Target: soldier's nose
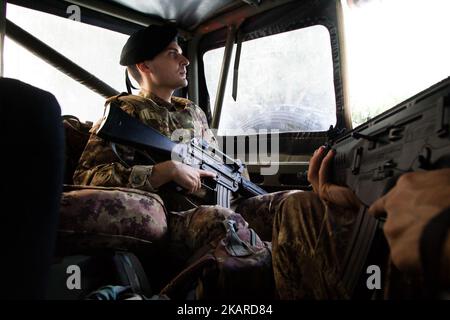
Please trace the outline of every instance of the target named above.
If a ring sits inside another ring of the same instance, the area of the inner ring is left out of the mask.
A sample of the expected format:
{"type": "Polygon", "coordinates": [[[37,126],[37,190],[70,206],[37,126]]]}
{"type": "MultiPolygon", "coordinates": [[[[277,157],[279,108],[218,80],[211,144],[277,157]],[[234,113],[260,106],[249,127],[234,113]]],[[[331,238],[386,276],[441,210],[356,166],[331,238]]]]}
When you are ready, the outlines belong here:
{"type": "Polygon", "coordinates": [[[182,65],[187,66],[190,64],[189,60],[185,57],[183,55],[183,58],[182,65]]]}

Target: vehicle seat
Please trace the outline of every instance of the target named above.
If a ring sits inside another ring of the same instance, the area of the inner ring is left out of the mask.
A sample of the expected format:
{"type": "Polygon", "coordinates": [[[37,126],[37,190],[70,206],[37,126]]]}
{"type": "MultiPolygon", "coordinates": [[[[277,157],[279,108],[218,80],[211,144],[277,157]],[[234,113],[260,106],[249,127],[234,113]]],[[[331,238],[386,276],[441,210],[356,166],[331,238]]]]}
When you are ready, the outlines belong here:
{"type": "Polygon", "coordinates": [[[2,216],[2,229],[0,241],[2,260],[0,267],[0,274],[2,278],[1,299],[44,299],[54,248],[58,219],[58,212],[63,182],[64,144],[60,107],[54,96],[50,93],[14,79],[0,78],[0,126],[4,165],[2,172],[1,192],[2,216]]]}
{"type": "Polygon", "coordinates": [[[65,185],[61,201],[60,214],[60,220],[58,229],[57,250],[58,256],[77,254],[94,254],[108,249],[115,250],[131,251],[137,254],[141,253],[146,255],[150,254],[166,241],[167,233],[167,214],[161,198],[156,194],[134,189],[88,186],[65,185]]]}
{"type": "MultiPolygon", "coordinates": [[[[57,235],[55,263],[52,268],[56,274],[51,279],[56,282],[49,297],[79,298],[80,294],[71,293],[59,285],[58,276],[65,267],[64,263],[86,257],[87,261],[103,261],[97,257],[114,255],[117,251],[134,253],[142,263],[153,288],[157,289],[166,283],[160,275],[165,272],[160,263],[154,263],[163,259],[168,237],[167,226],[167,212],[162,200],[157,194],[135,189],[73,185],[73,174],[91,134],[89,132],[92,126],[90,122],[82,123],[77,117],[67,115],[62,118],[65,134],[66,147],[65,152],[66,168],[60,211],[60,219],[57,235]]],[[[90,272],[96,270],[95,263],[88,263],[90,272]]]]}
{"type": "Polygon", "coordinates": [[[60,257],[70,254],[92,254],[105,249],[134,251],[135,253],[144,252],[148,255],[165,240],[167,232],[166,210],[160,197],[156,194],[135,189],[73,185],[72,177],[90,136],[89,130],[92,126],[92,122],[83,123],[77,118],[73,116],[63,116],[63,122],[65,133],[66,149],[65,156],[66,162],[64,186],[61,202],[60,221],[58,231],[57,252],[60,257]]]}

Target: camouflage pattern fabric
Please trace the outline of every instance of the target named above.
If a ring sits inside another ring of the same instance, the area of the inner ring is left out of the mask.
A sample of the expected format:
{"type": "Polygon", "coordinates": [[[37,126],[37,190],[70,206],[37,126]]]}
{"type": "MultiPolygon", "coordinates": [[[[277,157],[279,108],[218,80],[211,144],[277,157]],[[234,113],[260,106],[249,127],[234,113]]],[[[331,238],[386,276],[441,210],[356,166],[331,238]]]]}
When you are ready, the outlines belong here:
{"type": "Polygon", "coordinates": [[[223,223],[228,219],[236,221],[238,228],[247,228],[248,224],[240,215],[229,209],[218,206],[200,206],[197,208],[179,212],[170,212],[168,221],[170,242],[169,249],[172,257],[177,260],[177,264],[184,265],[198,250],[206,245],[224,237],[226,233],[223,223]]]}
{"type": "Polygon", "coordinates": [[[204,206],[188,211],[170,214],[169,222],[171,255],[180,259],[176,264],[181,265],[187,261],[192,261],[199,254],[193,255],[201,247],[223,237],[225,232],[221,224],[224,220],[232,217],[240,222],[242,229],[247,226],[247,220],[250,227],[254,228],[258,235],[263,235],[260,239],[272,239],[272,259],[277,299],[346,299],[351,298],[341,282],[343,258],[350,241],[357,213],[327,206],[316,194],[311,192],[295,191],[281,191],[244,200],[236,208],[236,212],[216,206],[204,206]]]}
{"type": "Polygon", "coordinates": [[[63,116],[63,123],[65,134],[65,173],[64,184],[73,184],[73,175],[78,165],[79,160],[82,153],[88,141],[90,136],[89,131],[93,123],[83,123],[77,118],[73,116],[63,116]]]}
{"type": "Polygon", "coordinates": [[[104,249],[127,250],[135,249],[139,247],[148,249],[165,241],[167,237],[167,215],[161,199],[158,195],[134,189],[93,187],[66,186],[61,199],[58,248],[65,253],[77,251],[83,253],[104,249]]]}
{"type": "MultiPolygon", "coordinates": [[[[109,142],[100,138],[93,133],[98,127],[100,121],[91,128],[92,134],[81,157],[73,178],[74,184],[113,187],[134,188],[154,192],[158,191],[151,186],[149,179],[153,166],[132,147],[117,145],[117,151],[120,157],[126,164],[122,163],[114,153],[109,142]]],[[[212,132],[208,127],[206,116],[200,108],[187,99],[172,97],[172,103],[167,102],[154,95],[141,93],[141,96],[131,95],[120,95],[109,98],[106,103],[116,103],[125,111],[166,136],[180,142],[187,142],[193,137],[201,137],[211,145],[217,147],[217,142],[212,132]],[[176,130],[182,130],[174,138],[171,134],[176,130]]],[[[153,155],[157,160],[157,155],[153,155]]]]}
{"type": "Polygon", "coordinates": [[[350,241],[356,217],[356,213],[349,210],[328,207],[315,193],[297,191],[282,199],[278,206],[274,219],[272,244],[273,252],[273,266],[277,295],[279,299],[346,299],[351,298],[341,282],[343,263],[343,258],[350,241]]]}
{"type": "MultiPolygon", "coordinates": [[[[343,209],[322,201],[314,192],[293,191],[279,200],[275,205],[272,242],[272,259],[277,297],[284,300],[303,299],[414,299],[421,298],[423,284],[421,276],[402,273],[393,265],[387,248],[377,247],[378,253],[376,264],[381,268],[381,290],[368,290],[364,292],[360,291],[363,296],[351,296],[342,283],[344,257],[352,239],[352,235],[358,213],[348,209],[343,209]]],[[[364,291],[366,283],[362,284],[364,291]]]]}
{"type": "Polygon", "coordinates": [[[182,212],[172,212],[169,219],[170,241],[169,247],[172,259],[172,265],[178,265],[178,270],[174,270],[176,275],[165,287],[161,292],[174,299],[185,299],[191,288],[195,292],[195,299],[216,299],[231,298],[235,299],[262,298],[267,299],[273,297],[273,276],[271,258],[270,243],[262,241],[254,231],[250,230],[246,221],[238,214],[231,210],[218,206],[201,206],[197,208],[182,212]]]}
{"type": "Polygon", "coordinates": [[[298,192],[295,190],[290,190],[288,191],[283,191],[275,192],[264,195],[257,196],[242,200],[235,206],[234,211],[239,213],[264,241],[272,241],[272,228],[275,215],[284,199],[289,196],[298,192]]]}

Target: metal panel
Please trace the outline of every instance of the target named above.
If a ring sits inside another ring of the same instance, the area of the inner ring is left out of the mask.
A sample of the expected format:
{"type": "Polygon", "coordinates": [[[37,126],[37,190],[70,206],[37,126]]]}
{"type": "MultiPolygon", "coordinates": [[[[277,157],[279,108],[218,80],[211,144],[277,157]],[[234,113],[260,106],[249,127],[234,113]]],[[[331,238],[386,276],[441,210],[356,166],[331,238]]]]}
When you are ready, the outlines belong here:
{"type": "Polygon", "coordinates": [[[110,0],[110,2],[122,5],[124,7],[146,14],[159,17],[167,21],[176,21],[178,26],[184,29],[191,30],[204,21],[217,13],[222,11],[231,6],[238,5],[244,5],[246,4],[239,0],[210,0],[206,1],[202,0],[153,0],[149,1],[139,0],[110,0]]]}
{"type": "Polygon", "coordinates": [[[4,69],[4,60],[3,62],[4,56],[4,45],[5,29],[6,13],[7,1],[5,0],[0,0],[0,77],[3,77],[4,69]]]}

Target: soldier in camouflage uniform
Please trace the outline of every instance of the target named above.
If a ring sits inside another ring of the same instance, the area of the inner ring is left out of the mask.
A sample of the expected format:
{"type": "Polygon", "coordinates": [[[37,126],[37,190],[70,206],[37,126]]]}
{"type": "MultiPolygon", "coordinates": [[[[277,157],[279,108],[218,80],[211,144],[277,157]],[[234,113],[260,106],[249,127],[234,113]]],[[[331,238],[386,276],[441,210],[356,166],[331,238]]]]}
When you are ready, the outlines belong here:
{"type": "MultiPolygon", "coordinates": [[[[355,215],[353,206],[343,201],[330,205],[336,197],[322,201],[314,192],[284,191],[242,200],[234,208],[265,241],[273,241],[273,262],[277,296],[282,299],[314,298],[318,299],[350,297],[340,282],[343,251],[348,244],[355,215]]],[[[148,165],[134,148],[118,145],[116,154],[109,143],[92,133],[74,174],[74,183],[82,185],[135,188],[159,194],[170,211],[168,225],[171,249],[186,259],[203,245],[224,235],[225,229],[220,226],[226,218],[235,213],[231,210],[215,206],[195,206],[195,199],[202,199],[201,178],[213,177],[211,173],[171,161],[148,165]],[[190,200],[182,202],[179,194],[165,190],[164,185],[172,180],[190,193],[190,200]],[[201,232],[201,230],[222,230],[219,232],[201,232]],[[201,219],[194,218],[201,215],[201,219]]],[[[186,129],[194,136],[203,138],[213,146],[218,147],[213,134],[210,130],[205,115],[201,109],[189,100],[172,96],[174,90],[187,85],[186,74],[187,59],[181,54],[181,50],[175,40],[176,30],[169,27],[151,26],[132,35],[122,51],[121,62],[139,83],[141,88],[139,95],[119,95],[108,99],[107,103],[115,103],[128,113],[169,137],[178,129],[186,129]]],[[[311,173],[310,180],[318,180],[318,169],[311,173]]],[[[323,156],[316,161],[319,168],[323,156]]]]}

